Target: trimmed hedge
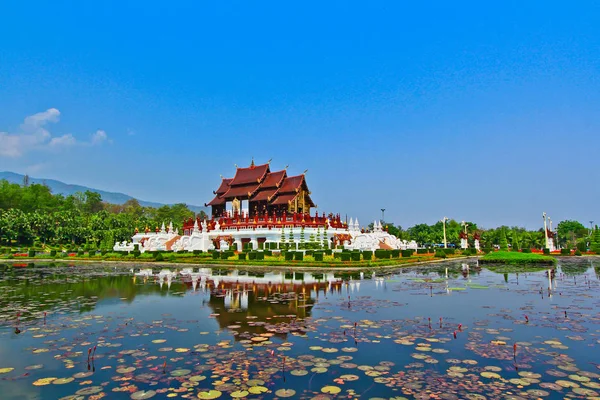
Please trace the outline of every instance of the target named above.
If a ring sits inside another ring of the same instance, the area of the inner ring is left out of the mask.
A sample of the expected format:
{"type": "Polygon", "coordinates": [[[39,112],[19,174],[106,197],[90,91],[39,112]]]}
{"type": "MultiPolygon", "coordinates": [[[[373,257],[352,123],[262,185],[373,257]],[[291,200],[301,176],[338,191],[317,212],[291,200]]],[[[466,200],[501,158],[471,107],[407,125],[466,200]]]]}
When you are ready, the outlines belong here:
{"type": "Polygon", "coordinates": [[[212,254],[212,259],[217,260],[215,259],[219,259],[220,255],[219,252],[215,251],[212,254]]]}
{"type": "Polygon", "coordinates": [[[403,258],[410,257],[412,256],[413,252],[410,250],[403,250],[402,249],[401,254],[403,258]]]}
{"type": "Polygon", "coordinates": [[[202,253],[204,251],[200,250],[193,250],[193,254],[196,255],[198,255],[202,253]]]}
{"type": "Polygon", "coordinates": [[[363,256],[363,260],[371,261],[373,257],[373,251],[364,251],[362,252],[363,256]]]}
{"type": "Polygon", "coordinates": [[[425,248],[418,248],[417,250],[417,254],[427,254],[429,253],[429,249],[425,248]]]}
{"type": "Polygon", "coordinates": [[[313,254],[313,256],[316,262],[317,261],[323,261],[323,253],[321,252],[317,252],[313,254]]]}
{"type": "Polygon", "coordinates": [[[57,253],[57,251],[53,249],[53,250],[50,251],[50,255],[51,257],[55,257],[57,253]]]}
{"type": "Polygon", "coordinates": [[[353,252],[352,254],[351,252],[351,257],[352,261],[360,261],[361,255],[361,253],[359,252],[353,252]]]}
{"type": "Polygon", "coordinates": [[[34,251],[36,250],[30,249],[28,252],[28,257],[35,257],[36,252],[34,251]]]}
{"type": "Polygon", "coordinates": [[[295,259],[297,261],[303,261],[304,257],[304,253],[302,252],[295,252],[294,260],[295,259]]]}
{"type": "Polygon", "coordinates": [[[286,252],[285,255],[285,260],[288,261],[292,261],[294,258],[294,252],[286,252]]]}
{"type": "Polygon", "coordinates": [[[561,255],[569,255],[571,254],[570,249],[564,248],[562,248],[561,251],[561,255]]]}
{"type": "Polygon", "coordinates": [[[347,252],[342,252],[341,255],[341,261],[350,261],[351,255],[351,253],[347,252]]]}
{"type": "Polygon", "coordinates": [[[246,253],[239,253],[238,256],[238,260],[246,260],[246,253]]]}
{"type": "Polygon", "coordinates": [[[398,249],[393,249],[395,250],[391,250],[391,257],[394,258],[399,258],[401,253],[402,252],[398,249]]]}
{"type": "Polygon", "coordinates": [[[543,250],[543,254],[546,255],[550,255],[550,249],[548,248],[544,248],[543,250]]]}
{"type": "Polygon", "coordinates": [[[375,257],[378,259],[388,259],[391,257],[391,253],[389,250],[379,249],[375,251],[375,257]]]}
{"type": "Polygon", "coordinates": [[[264,252],[256,252],[256,260],[264,260],[265,255],[264,252]]]}
{"type": "Polygon", "coordinates": [[[455,253],[455,249],[453,248],[445,248],[442,250],[446,253],[444,254],[450,255],[454,255],[455,253]]]}
{"type": "Polygon", "coordinates": [[[447,258],[447,253],[441,249],[437,249],[434,255],[435,258],[447,258]]]}
{"type": "Polygon", "coordinates": [[[256,260],[256,252],[251,252],[247,253],[248,255],[248,260],[256,260]]]}

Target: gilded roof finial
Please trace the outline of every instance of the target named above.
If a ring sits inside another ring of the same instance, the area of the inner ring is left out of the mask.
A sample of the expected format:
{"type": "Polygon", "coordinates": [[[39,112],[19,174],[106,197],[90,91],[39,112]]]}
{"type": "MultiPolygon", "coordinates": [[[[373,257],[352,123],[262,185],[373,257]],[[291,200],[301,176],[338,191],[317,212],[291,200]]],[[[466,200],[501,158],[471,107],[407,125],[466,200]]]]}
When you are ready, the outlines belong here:
{"type": "Polygon", "coordinates": [[[255,166],[254,162],[254,158],[252,156],[252,159],[250,167],[254,167],[255,166]]]}
{"type": "Polygon", "coordinates": [[[303,173],[304,176],[307,172],[309,170],[307,169],[306,169],[303,173]]]}
{"type": "Polygon", "coordinates": [[[286,165],[284,169],[284,170],[288,170],[287,169],[289,166],[290,165],[286,165]]]}
{"type": "Polygon", "coordinates": [[[270,164],[272,160],[272,158],[268,160],[267,164],[270,164]]]}

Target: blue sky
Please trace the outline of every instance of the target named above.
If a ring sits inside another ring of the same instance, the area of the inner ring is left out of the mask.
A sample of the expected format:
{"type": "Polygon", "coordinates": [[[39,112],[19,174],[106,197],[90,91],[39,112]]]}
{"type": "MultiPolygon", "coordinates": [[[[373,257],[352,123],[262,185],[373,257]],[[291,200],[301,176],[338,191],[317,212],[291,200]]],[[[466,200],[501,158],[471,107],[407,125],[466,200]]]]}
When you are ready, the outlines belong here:
{"type": "Polygon", "coordinates": [[[445,2],[297,2],[170,2],[136,1],[66,2],[17,1],[1,4],[0,45],[0,169],[131,194],[146,201],[208,203],[221,175],[233,176],[235,166],[272,159],[273,169],[289,165],[289,173],[308,171],[307,180],[320,210],[358,217],[363,224],[380,216],[380,208],[386,208],[386,219],[405,227],[421,222],[432,223],[444,216],[475,221],[487,228],[502,224],[538,227],[544,210],[556,221],[563,219],[599,220],[600,178],[598,158],[600,118],[600,3],[596,2],[445,2]]]}

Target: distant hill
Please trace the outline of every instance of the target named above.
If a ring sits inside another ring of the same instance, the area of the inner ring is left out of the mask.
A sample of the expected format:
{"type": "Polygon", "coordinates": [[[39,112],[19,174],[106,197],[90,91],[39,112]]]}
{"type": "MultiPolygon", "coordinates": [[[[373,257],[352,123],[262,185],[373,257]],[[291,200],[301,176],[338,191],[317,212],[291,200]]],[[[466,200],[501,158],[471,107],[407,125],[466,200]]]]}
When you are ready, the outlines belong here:
{"type": "MultiPolygon", "coordinates": [[[[114,204],[122,204],[129,200],[133,199],[133,197],[122,193],[110,192],[79,185],[74,185],[51,179],[36,178],[29,176],[29,183],[44,184],[48,186],[54,194],[61,194],[65,196],[71,195],[77,192],[84,192],[88,190],[100,194],[103,201],[114,204]]],[[[12,183],[23,184],[24,175],[7,171],[5,172],[0,172],[0,180],[6,180],[12,183]]],[[[140,205],[147,207],[153,207],[157,208],[163,206],[164,204],[137,199],[140,205]]],[[[187,205],[189,209],[197,213],[203,211],[209,214],[208,208],[206,207],[191,205],[187,205]]]]}

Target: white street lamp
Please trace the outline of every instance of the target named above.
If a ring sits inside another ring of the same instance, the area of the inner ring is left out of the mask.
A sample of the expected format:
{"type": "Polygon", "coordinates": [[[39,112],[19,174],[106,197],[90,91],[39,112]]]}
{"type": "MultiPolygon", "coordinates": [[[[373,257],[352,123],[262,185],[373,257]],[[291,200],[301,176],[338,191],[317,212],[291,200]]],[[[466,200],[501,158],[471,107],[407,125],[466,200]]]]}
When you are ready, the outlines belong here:
{"type": "Polygon", "coordinates": [[[447,248],[446,228],[446,221],[449,219],[446,217],[442,217],[444,218],[440,221],[443,223],[443,234],[444,248],[447,248]]]}

